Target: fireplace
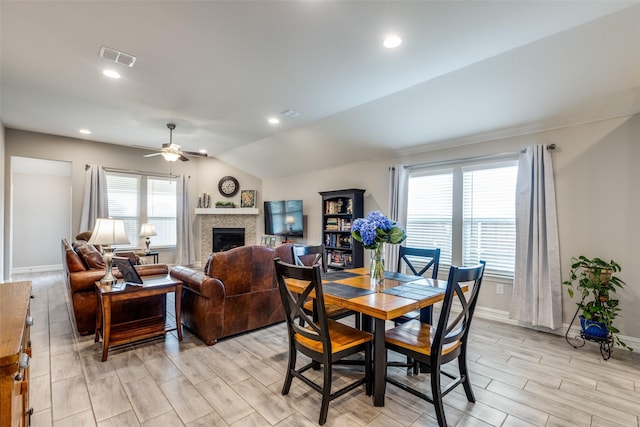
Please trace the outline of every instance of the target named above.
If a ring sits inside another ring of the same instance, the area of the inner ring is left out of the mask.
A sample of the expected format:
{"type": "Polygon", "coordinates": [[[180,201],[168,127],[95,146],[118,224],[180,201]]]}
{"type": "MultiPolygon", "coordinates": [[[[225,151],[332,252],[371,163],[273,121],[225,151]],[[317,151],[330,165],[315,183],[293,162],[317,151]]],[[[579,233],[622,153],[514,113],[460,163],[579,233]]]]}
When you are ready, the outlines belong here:
{"type": "Polygon", "coordinates": [[[213,227],[212,232],[213,252],[220,252],[229,250],[241,246],[245,245],[245,228],[219,228],[213,227]]]}

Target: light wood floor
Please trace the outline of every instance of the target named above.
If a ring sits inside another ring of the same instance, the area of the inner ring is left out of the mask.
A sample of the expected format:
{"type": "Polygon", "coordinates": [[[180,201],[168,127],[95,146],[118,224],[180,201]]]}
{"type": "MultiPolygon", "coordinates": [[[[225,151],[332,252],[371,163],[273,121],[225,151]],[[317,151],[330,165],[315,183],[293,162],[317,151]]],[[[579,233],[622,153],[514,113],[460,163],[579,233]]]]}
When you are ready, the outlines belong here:
{"type": "MultiPolygon", "coordinates": [[[[32,330],[31,403],[35,412],[31,422],[34,427],[52,426],[317,426],[320,395],[296,379],[288,396],[280,394],[287,359],[286,326],[282,324],[226,340],[208,348],[185,329],[185,340],[179,344],[174,332],[161,339],[113,351],[106,362],[100,362],[101,344],[94,344],[93,337],[78,337],[73,332],[69,316],[67,295],[61,275],[14,276],[14,280],[33,280],[32,314],[36,322],[32,330]]],[[[603,362],[596,347],[589,345],[576,351],[562,337],[476,318],[473,323],[470,350],[470,374],[477,400],[475,404],[468,403],[463,392],[456,390],[444,398],[448,423],[453,426],[593,426],[640,426],[640,357],[616,349],[611,360],[603,362]]],[[[388,384],[384,408],[374,407],[361,388],[331,402],[327,426],[436,426],[435,413],[430,405],[388,384]]],[[[428,376],[420,375],[407,379],[428,386],[428,376]]],[[[336,375],[334,381],[339,384],[354,372],[336,375]]],[[[405,370],[393,368],[393,375],[408,377],[405,370]]]]}

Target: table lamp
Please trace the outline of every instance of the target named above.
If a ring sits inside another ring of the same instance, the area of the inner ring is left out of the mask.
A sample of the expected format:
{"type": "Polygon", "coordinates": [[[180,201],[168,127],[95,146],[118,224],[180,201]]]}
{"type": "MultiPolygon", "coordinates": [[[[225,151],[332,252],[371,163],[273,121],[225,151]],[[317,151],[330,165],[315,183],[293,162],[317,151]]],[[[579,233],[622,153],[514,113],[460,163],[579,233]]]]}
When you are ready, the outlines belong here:
{"type": "Polygon", "coordinates": [[[285,219],[285,224],[287,228],[287,232],[285,235],[285,242],[289,242],[288,241],[289,234],[291,234],[293,229],[293,225],[295,224],[295,219],[292,215],[288,215],[285,219]]]}
{"type": "Polygon", "coordinates": [[[116,283],[116,280],[112,273],[112,266],[113,248],[109,245],[118,244],[129,244],[130,242],[126,234],[124,220],[105,218],[98,218],[88,243],[94,245],[100,245],[104,248],[103,259],[106,266],[106,271],[105,275],[99,282],[110,285],[116,283]]]}
{"type": "Polygon", "coordinates": [[[141,237],[145,237],[146,253],[150,253],[150,237],[153,236],[157,236],[157,233],[153,224],[149,223],[144,223],[146,224],[142,224],[139,236],[141,237]]]}

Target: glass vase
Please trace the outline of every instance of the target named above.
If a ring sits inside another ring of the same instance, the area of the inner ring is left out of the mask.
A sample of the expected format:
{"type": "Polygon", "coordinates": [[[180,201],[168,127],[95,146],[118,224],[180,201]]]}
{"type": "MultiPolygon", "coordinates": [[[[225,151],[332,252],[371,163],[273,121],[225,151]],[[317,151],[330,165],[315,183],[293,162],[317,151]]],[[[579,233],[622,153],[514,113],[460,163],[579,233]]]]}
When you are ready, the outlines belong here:
{"type": "Polygon", "coordinates": [[[384,243],[379,243],[377,248],[371,250],[370,275],[371,284],[374,288],[383,285],[384,281],[384,274],[385,270],[384,261],[384,243]]]}

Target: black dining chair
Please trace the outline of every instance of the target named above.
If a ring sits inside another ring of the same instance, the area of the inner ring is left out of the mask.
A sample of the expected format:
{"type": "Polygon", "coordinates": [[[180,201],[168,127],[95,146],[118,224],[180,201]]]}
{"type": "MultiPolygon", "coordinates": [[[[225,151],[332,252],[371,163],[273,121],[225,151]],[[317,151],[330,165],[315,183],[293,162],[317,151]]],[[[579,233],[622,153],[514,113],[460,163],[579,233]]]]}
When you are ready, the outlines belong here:
{"type": "MultiPolygon", "coordinates": [[[[397,271],[401,272],[403,262],[409,270],[416,276],[423,276],[431,268],[431,273],[430,277],[433,279],[437,279],[438,274],[440,254],[441,250],[438,248],[420,248],[401,246],[399,248],[397,271]],[[420,270],[414,264],[416,261],[416,257],[420,258],[424,265],[420,270]],[[413,263],[409,257],[413,258],[413,263]]],[[[396,325],[418,318],[421,313],[418,311],[413,311],[393,319],[396,325]]]]}
{"type": "Polygon", "coordinates": [[[466,359],[469,331],[484,273],[485,262],[481,260],[479,265],[472,267],[450,267],[447,285],[438,321],[436,326],[416,320],[409,321],[385,332],[385,349],[403,354],[427,366],[430,374],[431,396],[390,376],[387,368],[386,381],[434,405],[439,426],[447,427],[443,402],[443,397],[457,386],[462,384],[468,401],[474,403],[475,399],[469,378],[466,359]],[[441,370],[442,366],[457,359],[459,377],[441,370]],[[453,380],[443,391],[441,385],[441,374],[453,380]],[[469,298],[465,297],[461,284],[467,284],[469,288],[469,298]],[[455,300],[461,311],[452,314],[452,308],[455,300]]]}
{"type": "MultiPolygon", "coordinates": [[[[292,245],[292,258],[296,266],[303,266],[320,265],[323,272],[327,272],[327,267],[325,250],[324,245],[310,246],[312,245],[292,245]]],[[[360,318],[360,314],[351,310],[346,309],[334,304],[325,304],[325,310],[328,317],[335,320],[344,318],[354,314],[355,318],[355,325],[359,330],[361,325],[360,318]]],[[[313,301],[309,300],[305,303],[304,308],[308,314],[313,314],[313,301]]]]}
{"type": "Polygon", "coordinates": [[[322,394],[322,400],[319,419],[320,426],[326,422],[329,402],[334,399],[364,384],[366,394],[371,396],[372,390],[371,378],[372,366],[372,358],[371,354],[373,335],[328,318],[325,309],[323,289],[319,265],[309,266],[297,266],[285,263],[276,257],[274,262],[280,293],[284,307],[289,339],[289,359],[282,394],[287,396],[294,377],[299,379],[312,388],[322,394]],[[348,356],[364,352],[364,375],[332,393],[332,377],[333,365],[348,356]],[[302,294],[292,293],[285,282],[289,278],[309,282],[302,294]],[[322,386],[303,373],[311,368],[315,368],[319,363],[324,371],[322,386]],[[303,307],[307,299],[313,292],[317,303],[317,320],[306,312],[303,307]],[[298,351],[311,358],[311,362],[297,369],[296,364],[298,351]],[[304,319],[303,325],[299,320],[304,319]]]}
{"type": "MultiPolygon", "coordinates": [[[[424,276],[431,268],[431,273],[430,278],[437,279],[438,274],[440,254],[441,250],[438,248],[418,248],[414,247],[400,246],[398,257],[397,272],[401,273],[403,264],[405,264],[407,269],[416,276],[424,276]],[[414,263],[418,264],[416,257],[425,265],[419,270],[414,263]]],[[[411,320],[420,318],[420,310],[415,310],[393,319],[395,326],[405,323],[411,320]]],[[[420,369],[418,363],[408,356],[406,362],[390,362],[390,366],[399,366],[411,368],[416,376],[420,369]]]]}

